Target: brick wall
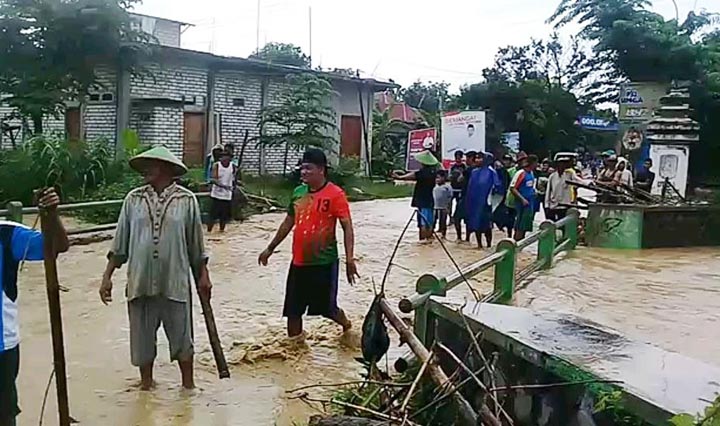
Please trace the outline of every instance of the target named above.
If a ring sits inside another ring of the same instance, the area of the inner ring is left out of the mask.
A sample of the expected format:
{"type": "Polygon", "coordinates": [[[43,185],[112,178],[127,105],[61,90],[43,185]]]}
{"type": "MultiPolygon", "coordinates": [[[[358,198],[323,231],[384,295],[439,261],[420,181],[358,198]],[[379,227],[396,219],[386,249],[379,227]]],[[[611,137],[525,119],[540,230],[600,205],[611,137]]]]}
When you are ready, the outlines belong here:
{"type": "Polygon", "coordinates": [[[83,115],[84,135],[86,140],[91,140],[101,138],[107,139],[109,143],[114,145],[116,133],[116,72],[110,68],[100,67],[96,71],[98,86],[90,91],[90,95],[96,95],[100,96],[107,95],[113,97],[108,100],[96,100],[88,99],[83,109],[83,115]]]}
{"type": "MultiPolygon", "coordinates": [[[[285,149],[284,145],[270,148],[266,148],[265,155],[265,172],[271,174],[281,174],[283,170],[285,149]]],[[[282,92],[288,86],[284,79],[274,79],[270,81],[268,88],[268,106],[275,106],[281,103],[279,96],[282,92]]],[[[291,149],[288,153],[287,166],[292,168],[302,156],[302,152],[291,149]]],[[[270,126],[264,130],[270,135],[274,131],[280,130],[270,126]]]]}
{"type": "Polygon", "coordinates": [[[161,98],[181,101],[184,95],[186,101],[190,102],[194,96],[196,106],[204,106],[207,93],[207,70],[200,68],[172,65],[166,65],[160,66],[152,65],[148,67],[149,75],[132,76],[130,83],[130,93],[132,98],[161,98]]]}
{"type": "MultiPolygon", "coordinates": [[[[223,71],[216,74],[215,81],[214,102],[215,112],[220,114],[221,143],[234,143],[238,151],[237,155],[244,138],[245,131],[248,130],[250,139],[259,135],[259,112],[261,108],[261,77],[238,72],[223,71]],[[243,105],[237,105],[242,99],[243,105]]],[[[242,169],[251,173],[258,173],[260,166],[260,151],[255,142],[251,142],[247,145],[244,155],[242,169]]]]}
{"type": "Polygon", "coordinates": [[[143,107],[133,108],[130,115],[129,127],[138,133],[139,138],[142,143],[154,146],[163,145],[169,149],[175,154],[182,158],[183,148],[183,109],[179,106],[149,106],[143,107]]]}

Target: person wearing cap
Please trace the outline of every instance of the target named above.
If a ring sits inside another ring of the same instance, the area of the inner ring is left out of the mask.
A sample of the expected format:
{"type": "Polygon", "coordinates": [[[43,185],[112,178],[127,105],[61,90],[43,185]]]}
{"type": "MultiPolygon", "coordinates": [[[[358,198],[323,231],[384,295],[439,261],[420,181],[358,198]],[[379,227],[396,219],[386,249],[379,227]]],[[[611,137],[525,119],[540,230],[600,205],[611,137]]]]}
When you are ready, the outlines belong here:
{"type": "Polygon", "coordinates": [[[605,184],[610,184],[613,182],[616,172],[617,158],[614,154],[610,155],[604,156],[604,167],[599,173],[596,180],[597,182],[605,184]]]}
{"type": "Polygon", "coordinates": [[[567,216],[568,206],[576,203],[577,196],[575,187],[570,185],[569,182],[582,182],[577,176],[575,170],[571,167],[573,158],[569,156],[561,156],[555,157],[555,170],[548,178],[547,189],[545,195],[545,218],[552,221],[557,221],[567,216]]]}
{"type": "Polygon", "coordinates": [[[269,245],[259,254],[258,263],[265,267],[275,250],[294,228],[292,244],[292,261],[287,278],[283,315],[287,318],[287,335],[292,338],[303,336],[303,315],[319,315],[332,320],[342,326],[344,332],[350,331],[352,325],[345,313],[337,304],[339,261],[336,233],[336,225],[338,220],[343,230],[346,259],[346,277],[351,286],[359,276],[354,255],[354,234],[348,201],[342,189],[328,180],[327,174],[328,168],[326,156],[321,150],[312,148],[305,151],[302,158],[301,177],[303,183],[294,190],[286,216],[269,245]]]}
{"type": "Polygon", "coordinates": [[[127,263],[127,283],[126,290],[129,323],[131,363],[140,369],[141,389],[147,390],[153,387],[153,366],[157,351],[156,336],[158,328],[162,325],[169,343],[170,359],[179,363],[183,388],[190,389],[194,387],[193,368],[194,347],[193,342],[192,317],[191,280],[195,279],[202,296],[209,298],[211,287],[204,244],[200,209],[195,194],[175,183],[177,178],[187,172],[185,165],[165,147],[156,147],[131,159],[130,166],[142,175],[146,184],[129,192],[122,205],[115,235],[108,257],[108,261],[99,292],[101,300],[106,305],[112,301],[112,276],[115,270],[127,263]]]}
{"type": "Polygon", "coordinates": [[[518,165],[523,168],[515,174],[510,190],[514,197],[515,205],[515,209],[517,213],[515,227],[514,240],[519,241],[525,238],[526,232],[532,232],[537,199],[535,187],[536,179],[534,173],[535,168],[537,164],[537,157],[534,155],[524,157],[518,161],[518,165]]]}
{"type": "Polygon", "coordinates": [[[433,235],[434,213],[434,205],[433,190],[435,186],[436,176],[436,168],[440,164],[436,157],[428,149],[414,155],[415,159],[422,165],[421,169],[417,171],[412,171],[405,174],[400,174],[393,172],[392,177],[397,180],[412,181],[416,182],[413,193],[411,205],[417,210],[417,222],[419,230],[419,238],[421,242],[432,242],[433,235]]]}

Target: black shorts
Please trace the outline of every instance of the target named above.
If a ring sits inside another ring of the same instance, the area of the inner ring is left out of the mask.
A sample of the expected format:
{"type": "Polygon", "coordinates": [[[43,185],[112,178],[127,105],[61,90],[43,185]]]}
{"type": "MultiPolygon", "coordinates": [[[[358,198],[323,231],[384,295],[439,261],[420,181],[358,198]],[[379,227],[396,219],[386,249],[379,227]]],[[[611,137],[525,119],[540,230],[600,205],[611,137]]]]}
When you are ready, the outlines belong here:
{"type": "Polygon", "coordinates": [[[211,199],[210,217],[213,222],[218,221],[225,223],[230,221],[231,217],[232,207],[232,200],[223,200],[212,198],[211,199]]]}
{"type": "Polygon", "coordinates": [[[284,305],[283,316],[293,318],[301,317],[305,314],[323,316],[331,319],[336,317],[338,310],[337,303],[338,275],[339,261],[325,265],[291,265],[288,275],[284,305]]]}
{"type": "Polygon", "coordinates": [[[0,425],[13,424],[14,419],[20,412],[18,405],[18,397],[16,385],[16,381],[19,370],[19,346],[12,349],[0,352],[0,425]]]}

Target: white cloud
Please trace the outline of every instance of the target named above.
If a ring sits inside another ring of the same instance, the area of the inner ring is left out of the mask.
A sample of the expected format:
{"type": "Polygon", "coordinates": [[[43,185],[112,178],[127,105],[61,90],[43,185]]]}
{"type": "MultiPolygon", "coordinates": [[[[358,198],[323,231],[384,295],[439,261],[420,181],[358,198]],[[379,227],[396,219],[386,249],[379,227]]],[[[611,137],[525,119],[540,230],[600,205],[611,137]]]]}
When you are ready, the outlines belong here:
{"type": "MultiPolygon", "coordinates": [[[[532,38],[546,37],[552,29],[544,22],[553,12],[560,0],[506,0],[495,2],[487,0],[364,0],[360,2],[345,0],[260,0],[260,45],[270,41],[294,43],[309,53],[308,9],[312,7],[312,50],[314,63],[324,67],[358,68],[366,74],[385,79],[391,78],[405,86],[417,80],[448,81],[455,87],[480,80],[482,69],[491,65],[498,47],[527,43],[532,38]]],[[[147,0],[136,8],[138,12],[196,24],[183,34],[183,47],[225,55],[248,56],[256,47],[257,0],[147,0]]],[[[694,7],[709,7],[710,0],[677,0],[681,18],[694,7]]],[[[669,19],[676,16],[672,0],[656,0],[653,7],[669,19]]]]}

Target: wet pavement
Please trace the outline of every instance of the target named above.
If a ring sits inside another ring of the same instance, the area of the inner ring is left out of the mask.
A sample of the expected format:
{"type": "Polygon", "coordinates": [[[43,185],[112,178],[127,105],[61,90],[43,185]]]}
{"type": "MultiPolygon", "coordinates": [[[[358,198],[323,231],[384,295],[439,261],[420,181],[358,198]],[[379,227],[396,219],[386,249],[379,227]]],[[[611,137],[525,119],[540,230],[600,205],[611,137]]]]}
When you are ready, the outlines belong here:
{"type": "MultiPolygon", "coordinates": [[[[60,283],[71,290],[62,294],[62,300],[72,415],[86,425],[283,425],[302,424],[313,409],[296,400],[288,400],[285,391],[302,385],[356,380],[362,367],[353,359],[360,354],[352,339],[343,338],[338,327],[321,318],[306,321],[307,347],[285,340],[285,325],[281,315],[285,279],[290,259],[290,237],[263,269],[255,261],[283,218],[282,214],[257,215],[243,223],[230,226],[227,233],[205,236],[211,257],[210,272],[214,284],[213,303],[219,331],[231,369],[232,379],[217,379],[198,304],[194,302],[198,389],[189,393],[179,388],[179,373],[169,361],[166,341],[161,332],[156,370],[157,390],[141,393],[137,388],[137,372],[129,363],[127,313],[122,295],[125,270],[116,271],[113,305],[103,307],[97,293],[109,242],[74,247],[58,259],[60,283]]],[[[714,355],[720,352],[718,277],[720,273],[720,249],[702,249],[632,252],[615,252],[580,249],[518,294],[516,304],[534,309],[568,311],[617,329],[629,336],[712,363],[719,363],[714,355]]],[[[352,204],[361,281],[351,288],[341,274],[339,302],[358,328],[373,296],[373,280],[379,284],[397,238],[411,215],[408,200],[381,200],[352,204]]],[[[19,383],[22,413],[19,425],[37,425],[43,394],[53,365],[42,264],[27,264],[19,276],[21,328],[21,369],[19,383]]],[[[393,304],[414,291],[416,277],[427,272],[446,274],[455,272],[439,244],[418,245],[415,225],[411,226],[399,249],[385,292],[393,304]]],[[[451,234],[448,248],[459,265],[467,265],[487,254],[467,245],[456,244],[451,234]]],[[[491,291],[492,273],[488,270],[472,283],[482,294],[491,291]]],[[[46,406],[45,425],[57,424],[53,390],[46,406]]],[[[460,286],[449,295],[460,300],[470,293],[460,286]]]]}
{"type": "MultiPolygon", "coordinates": [[[[280,246],[267,267],[257,266],[257,255],[266,246],[283,218],[282,214],[257,215],[243,223],[229,226],[226,234],[205,235],[211,257],[210,270],[213,283],[213,305],[220,335],[231,369],[232,379],[217,380],[197,300],[194,308],[197,358],[197,390],[188,393],[179,388],[179,371],[169,361],[166,340],[160,331],[156,378],[159,387],[150,393],[137,390],[137,371],[130,365],[126,306],[123,299],[125,269],[115,273],[114,303],[106,308],[100,301],[97,291],[103,270],[109,242],[74,247],[58,259],[60,282],[70,290],[61,295],[62,301],[72,415],[86,425],[289,425],[296,421],[302,423],[313,410],[299,401],[288,401],[284,391],[301,385],[356,380],[362,367],[353,359],[360,354],[353,339],[342,338],[339,327],[323,319],[306,320],[307,347],[299,347],[285,339],[285,325],[281,313],[286,275],[290,260],[290,237],[280,246]]],[[[362,278],[353,288],[347,284],[342,267],[339,302],[358,329],[373,297],[373,280],[379,285],[393,247],[411,214],[408,200],[386,200],[351,204],[356,232],[356,253],[362,278]]],[[[21,426],[38,424],[43,393],[52,368],[52,356],[44,278],[42,264],[27,264],[20,274],[21,364],[19,383],[22,414],[18,421],[21,426]]],[[[417,244],[417,228],[412,224],[400,247],[386,289],[387,296],[394,302],[414,292],[416,277],[427,272],[450,274],[453,267],[437,242],[427,246],[417,244]]],[[[469,245],[457,245],[451,236],[447,246],[459,265],[471,264],[486,254],[469,245]]],[[[50,395],[45,414],[45,425],[57,424],[54,391],[50,395]]],[[[482,293],[491,289],[491,275],[489,271],[473,282],[482,293]]]]}

